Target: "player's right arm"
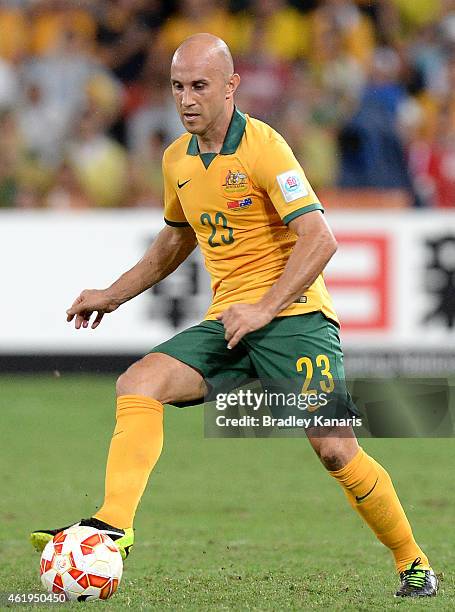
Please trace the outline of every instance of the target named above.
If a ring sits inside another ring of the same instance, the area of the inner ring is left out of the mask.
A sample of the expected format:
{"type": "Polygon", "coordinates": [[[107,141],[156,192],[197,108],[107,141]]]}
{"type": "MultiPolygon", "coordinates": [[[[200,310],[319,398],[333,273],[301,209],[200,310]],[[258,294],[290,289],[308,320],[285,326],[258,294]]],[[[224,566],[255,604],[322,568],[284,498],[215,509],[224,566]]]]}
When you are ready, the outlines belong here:
{"type": "Polygon", "coordinates": [[[112,312],[122,304],[138,295],[171,274],[190,254],[194,249],[197,243],[195,233],[187,221],[176,191],[176,180],[169,174],[168,150],[164,153],[162,166],[164,185],[164,217],[167,225],[158,235],[143,257],[136,265],[121,276],[108,288],[101,290],[84,290],[67,311],[67,321],[71,322],[75,318],[75,329],[87,328],[92,315],[95,311],[97,314],[91,326],[93,330],[100,324],[104,314],[112,312]]]}
{"type": "Polygon", "coordinates": [[[190,226],[173,226],[167,225],[161,231],[138,263],[132,268],[123,274],[109,287],[103,290],[89,289],[82,292],[67,311],[67,322],[74,320],[76,329],[87,328],[92,315],[95,311],[97,314],[91,326],[93,330],[100,324],[104,314],[115,311],[120,305],[140,294],[169,275],[191,254],[197,243],[194,231],[190,226]]]}

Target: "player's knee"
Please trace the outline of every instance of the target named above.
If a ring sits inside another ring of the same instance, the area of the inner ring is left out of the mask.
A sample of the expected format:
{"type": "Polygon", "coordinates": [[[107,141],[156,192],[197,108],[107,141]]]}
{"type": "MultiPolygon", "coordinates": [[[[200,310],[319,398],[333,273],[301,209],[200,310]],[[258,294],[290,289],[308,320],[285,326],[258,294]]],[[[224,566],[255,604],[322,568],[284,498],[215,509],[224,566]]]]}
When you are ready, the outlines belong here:
{"type": "Polygon", "coordinates": [[[129,375],[128,377],[127,371],[126,371],[119,376],[116,383],[116,393],[117,397],[130,394],[129,393],[128,391],[130,387],[129,375]]]}
{"type": "Polygon", "coordinates": [[[338,453],[333,451],[328,450],[320,453],[319,457],[325,468],[330,471],[336,471],[342,469],[345,464],[344,457],[338,453]]]}
{"type": "Polygon", "coordinates": [[[340,469],[344,466],[343,442],[338,438],[321,434],[320,436],[310,438],[310,440],[315,451],[325,468],[330,471],[335,471],[340,469]]]}
{"type": "Polygon", "coordinates": [[[326,469],[330,471],[336,471],[341,469],[347,465],[357,453],[359,448],[355,434],[351,427],[336,427],[325,427],[317,428],[307,431],[308,438],[315,452],[326,469]]]}
{"type": "Polygon", "coordinates": [[[159,373],[158,368],[154,369],[149,359],[148,367],[144,367],[141,359],[129,367],[117,380],[116,389],[117,397],[127,395],[143,395],[157,400],[161,402],[166,402],[167,398],[164,397],[166,385],[159,373]]]}
{"type": "Polygon", "coordinates": [[[341,469],[346,466],[356,453],[358,449],[358,445],[355,437],[331,437],[330,436],[321,438],[320,443],[315,449],[322,463],[327,470],[332,471],[336,471],[341,469]]]}

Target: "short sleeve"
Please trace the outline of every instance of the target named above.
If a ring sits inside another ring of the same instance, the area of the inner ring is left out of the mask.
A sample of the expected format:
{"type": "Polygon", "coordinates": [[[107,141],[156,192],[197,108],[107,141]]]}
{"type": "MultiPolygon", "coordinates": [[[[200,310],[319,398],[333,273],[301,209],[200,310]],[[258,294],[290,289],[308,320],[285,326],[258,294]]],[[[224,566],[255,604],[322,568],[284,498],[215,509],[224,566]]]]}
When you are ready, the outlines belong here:
{"type": "Polygon", "coordinates": [[[165,157],[163,157],[162,169],[164,185],[164,219],[166,224],[176,227],[181,227],[190,226],[186,218],[174,186],[170,179],[168,171],[167,172],[165,157]]]}
{"type": "Polygon", "coordinates": [[[258,186],[266,191],[275,208],[285,224],[287,224],[298,216],[314,210],[319,210],[323,211],[323,207],[310,185],[303,170],[289,146],[279,134],[275,133],[271,137],[257,162],[255,170],[255,181],[258,186]]]}

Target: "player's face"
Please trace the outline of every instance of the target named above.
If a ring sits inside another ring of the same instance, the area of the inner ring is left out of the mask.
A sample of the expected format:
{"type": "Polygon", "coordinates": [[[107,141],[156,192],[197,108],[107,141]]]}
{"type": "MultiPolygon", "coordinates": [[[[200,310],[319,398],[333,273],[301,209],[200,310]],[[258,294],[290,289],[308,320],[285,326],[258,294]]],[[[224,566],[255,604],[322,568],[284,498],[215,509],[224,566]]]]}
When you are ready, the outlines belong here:
{"type": "Polygon", "coordinates": [[[199,135],[204,135],[217,126],[218,121],[223,121],[228,108],[226,102],[231,96],[231,87],[229,78],[218,68],[210,63],[183,57],[173,62],[171,69],[171,86],[178,113],[185,128],[188,132],[199,135]]]}

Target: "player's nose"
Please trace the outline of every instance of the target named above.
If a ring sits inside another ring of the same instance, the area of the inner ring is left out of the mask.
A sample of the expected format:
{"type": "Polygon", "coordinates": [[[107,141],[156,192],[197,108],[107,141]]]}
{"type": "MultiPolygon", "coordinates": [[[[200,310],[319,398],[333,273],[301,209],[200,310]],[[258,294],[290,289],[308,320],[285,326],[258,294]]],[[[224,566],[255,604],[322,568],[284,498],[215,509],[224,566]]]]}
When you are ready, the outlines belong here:
{"type": "Polygon", "coordinates": [[[194,105],[194,101],[191,88],[184,88],[182,94],[181,103],[183,108],[188,107],[194,105]]]}

